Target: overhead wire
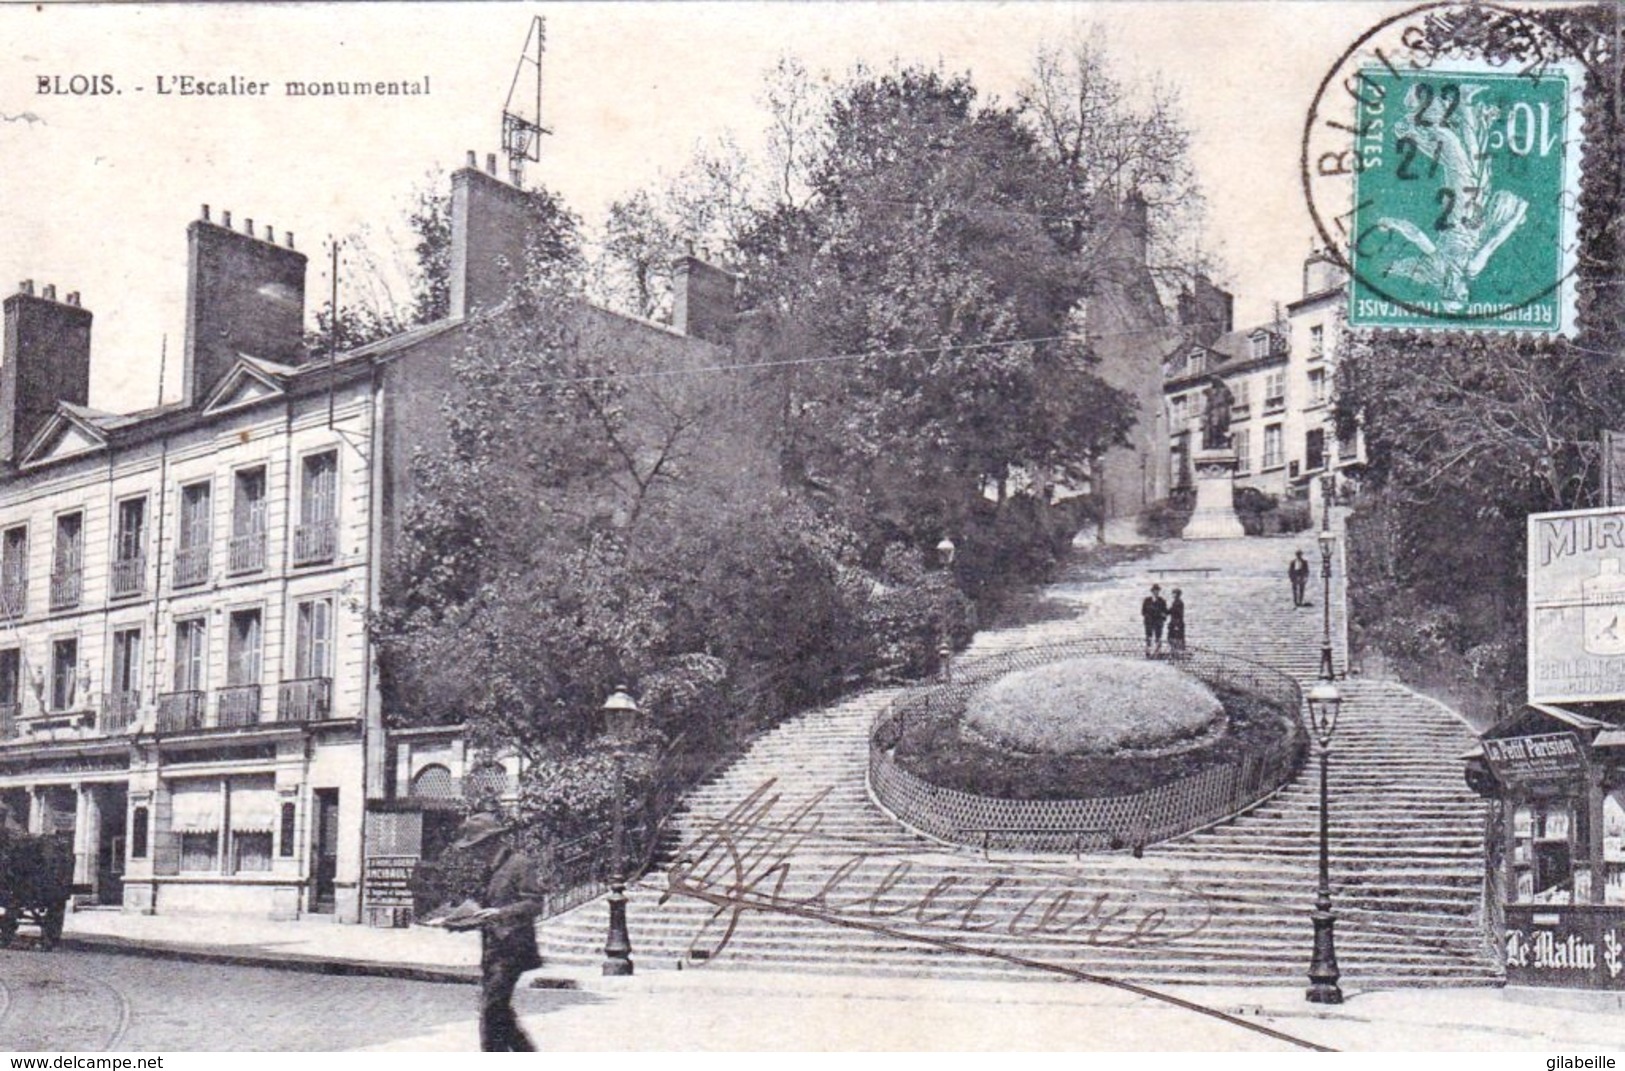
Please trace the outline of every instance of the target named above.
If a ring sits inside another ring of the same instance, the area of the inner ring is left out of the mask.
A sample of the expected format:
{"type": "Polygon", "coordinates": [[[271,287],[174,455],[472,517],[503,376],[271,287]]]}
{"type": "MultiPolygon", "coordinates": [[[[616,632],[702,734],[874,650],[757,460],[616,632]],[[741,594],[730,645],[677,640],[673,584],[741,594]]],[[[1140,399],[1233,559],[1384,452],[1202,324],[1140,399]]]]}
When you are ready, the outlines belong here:
{"type": "Polygon", "coordinates": [[[888,357],[994,349],[1059,342],[1089,342],[1101,339],[1164,332],[1182,331],[1205,326],[1223,326],[1219,320],[1205,323],[1165,325],[1111,332],[1055,335],[985,342],[869,350],[851,353],[760,361],[737,362],[682,368],[670,368],[596,375],[554,378],[543,381],[541,385],[564,385],[657,378],[851,362],[888,357]]]}

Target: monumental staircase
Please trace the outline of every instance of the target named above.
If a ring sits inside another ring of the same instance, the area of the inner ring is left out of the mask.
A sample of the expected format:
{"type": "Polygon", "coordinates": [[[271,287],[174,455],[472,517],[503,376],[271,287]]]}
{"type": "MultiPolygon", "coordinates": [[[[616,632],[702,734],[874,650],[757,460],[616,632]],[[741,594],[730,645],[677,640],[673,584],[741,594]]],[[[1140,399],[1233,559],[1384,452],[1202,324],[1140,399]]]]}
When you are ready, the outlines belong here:
{"type": "MultiPolygon", "coordinates": [[[[629,920],[637,969],[763,970],[974,979],[1109,978],[1141,984],[1303,984],[1307,972],[1318,855],[1318,778],[1313,759],[1296,779],[1244,814],[1176,840],[1130,852],[1026,855],[955,848],[910,832],[873,803],[866,786],[869,726],[898,690],[881,688],[789,720],[757,739],[734,765],[690,794],[677,820],[680,847],[671,869],[645,874],[630,890],[629,920]]],[[[1396,986],[1495,984],[1501,979],[1482,921],[1484,804],[1465,787],[1459,758],[1475,737],[1451,711],[1394,683],[1353,677],[1339,684],[1345,698],[1331,759],[1331,872],[1344,991],[1396,986]]],[[[1137,635],[1139,601],[1151,582],[1184,590],[1190,644],[1254,660],[1311,682],[1318,670],[1322,631],[1321,582],[1314,539],[1308,536],[1168,544],[1152,556],[1053,584],[1047,595],[1072,611],[1061,619],[980,634],[960,661],[1066,640],[1137,635]],[[1315,565],[1308,608],[1292,607],[1286,562],[1300,546],[1315,565]]],[[[551,963],[588,967],[600,960],[607,913],[600,899],[542,924],[543,950],[551,963]]],[[[1346,666],[1341,589],[1333,586],[1335,667],[1346,666]]]]}

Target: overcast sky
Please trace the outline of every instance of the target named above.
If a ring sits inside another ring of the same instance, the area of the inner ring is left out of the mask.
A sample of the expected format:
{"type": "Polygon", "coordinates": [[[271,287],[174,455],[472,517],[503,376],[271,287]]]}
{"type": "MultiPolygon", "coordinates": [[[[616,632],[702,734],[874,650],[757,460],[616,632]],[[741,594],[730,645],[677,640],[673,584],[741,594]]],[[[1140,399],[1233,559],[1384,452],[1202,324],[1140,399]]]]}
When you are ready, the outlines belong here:
{"type": "Polygon", "coordinates": [[[1039,46],[1098,22],[1126,75],[1162,78],[1179,89],[1195,138],[1195,162],[1210,204],[1206,245],[1222,257],[1243,323],[1267,318],[1272,301],[1296,298],[1311,229],[1296,177],[1302,120],[1319,80],[1363,29],[1404,6],[1383,3],[1169,2],[1066,4],[844,3],[186,5],[0,6],[0,146],[0,290],[28,277],[80,292],[95,315],[91,404],[120,411],[155,403],[161,342],[168,335],[167,398],[178,397],[185,274],[185,227],[203,203],[291,231],[311,259],[307,302],[326,300],[325,235],[395,224],[411,188],[432,168],[455,169],[468,149],[496,151],[500,112],[532,15],[549,20],[543,117],[555,132],[533,174],[591,221],[613,199],[679,168],[695,145],[731,128],[747,141],[760,130],[759,75],[785,51],[839,75],[855,63],[924,62],[970,71],[983,91],[1011,98],[1039,46]],[[289,99],[280,90],[285,80],[418,79],[431,78],[429,96],[392,99],[289,99]],[[155,77],[183,75],[271,82],[270,97],[188,98],[157,95],[155,77]],[[39,95],[39,76],[110,75],[121,94],[39,95]]]}

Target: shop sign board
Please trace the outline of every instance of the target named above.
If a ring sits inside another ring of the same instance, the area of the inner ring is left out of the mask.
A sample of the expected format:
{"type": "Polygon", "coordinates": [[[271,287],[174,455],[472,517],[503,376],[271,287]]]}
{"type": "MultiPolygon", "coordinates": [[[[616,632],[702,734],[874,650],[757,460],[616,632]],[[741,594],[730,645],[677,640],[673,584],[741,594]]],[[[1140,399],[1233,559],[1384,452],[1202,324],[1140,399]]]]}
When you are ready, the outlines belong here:
{"type": "Polygon", "coordinates": [[[365,902],[370,907],[412,908],[413,904],[411,882],[418,861],[415,856],[374,856],[367,860],[365,870],[365,902]]]}
{"type": "Polygon", "coordinates": [[[1559,905],[1508,905],[1506,909],[1506,956],[1508,985],[1520,985],[1604,989],[1625,989],[1625,912],[1610,907],[1559,905]]]}
{"type": "Polygon", "coordinates": [[[1625,699],[1625,506],[1531,515],[1527,519],[1528,660],[1527,686],[1529,702],[1578,701],[1611,701],[1625,699]]]}
{"type": "Polygon", "coordinates": [[[1522,786],[1575,780],[1584,774],[1586,762],[1578,737],[1571,732],[1483,740],[1485,758],[1498,778],[1507,786],[1522,786]]]}

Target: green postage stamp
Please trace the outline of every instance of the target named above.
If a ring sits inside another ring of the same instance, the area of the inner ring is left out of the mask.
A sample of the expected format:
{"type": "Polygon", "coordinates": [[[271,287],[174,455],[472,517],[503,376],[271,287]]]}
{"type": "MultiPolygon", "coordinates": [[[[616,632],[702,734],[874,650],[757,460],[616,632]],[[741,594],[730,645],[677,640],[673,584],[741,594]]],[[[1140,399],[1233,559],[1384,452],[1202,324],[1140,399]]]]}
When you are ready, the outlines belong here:
{"type": "Polygon", "coordinates": [[[1478,61],[1446,60],[1422,70],[1389,64],[1364,66],[1357,76],[1357,140],[1351,246],[1352,288],[1349,320],[1355,327],[1572,334],[1581,135],[1580,72],[1576,64],[1550,63],[1524,72],[1511,65],[1497,68],[1478,61]]]}

